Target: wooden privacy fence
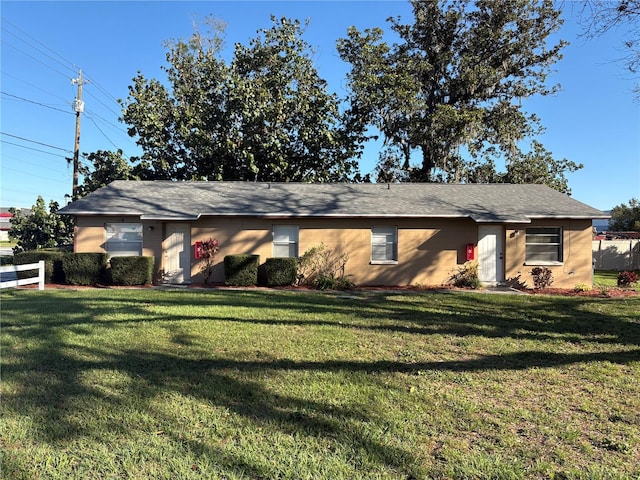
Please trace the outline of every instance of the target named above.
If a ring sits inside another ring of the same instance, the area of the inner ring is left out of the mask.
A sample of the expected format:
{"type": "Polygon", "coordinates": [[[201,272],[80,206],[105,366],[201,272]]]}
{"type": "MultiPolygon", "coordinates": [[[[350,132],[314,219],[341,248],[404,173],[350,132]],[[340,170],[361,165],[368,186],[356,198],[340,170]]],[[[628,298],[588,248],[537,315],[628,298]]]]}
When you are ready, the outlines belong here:
{"type": "Polygon", "coordinates": [[[640,240],[636,239],[621,239],[619,240],[596,240],[592,242],[592,250],[594,266],[595,270],[615,270],[619,271],[628,270],[636,270],[640,269],[640,240]]]}
{"type": "Polygon", "coordinates": [[[37,263],[20,265],[4,266],[0,268],[0,288],[1,289],[26,285],[38,283],[39,290],[44,290],[45,280],[45,262],[42,260],[37,263]],[[3,278],[8,274],[14,273],[15,274],[20,271],[37,270],[38,270],[38,276],[29,278],[19,279],[17,278],[5,281],[3,278]]]}

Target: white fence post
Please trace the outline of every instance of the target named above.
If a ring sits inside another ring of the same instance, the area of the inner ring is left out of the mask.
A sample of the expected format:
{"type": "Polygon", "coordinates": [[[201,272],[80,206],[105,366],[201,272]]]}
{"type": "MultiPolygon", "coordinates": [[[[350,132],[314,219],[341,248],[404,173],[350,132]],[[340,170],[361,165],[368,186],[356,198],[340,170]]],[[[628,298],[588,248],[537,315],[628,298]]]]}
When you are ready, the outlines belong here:
{"type": "Polygon", "coordinates": [[[45,264],[44,260],[40,260],[38,263],[39,267],[38,268],[38,289],[40,290],[44,290],[45,280],[45,264]]]}
{"type": "Polygon", "coordinates": [[[0,267],[0,273],[12,273],[16,274],[20,271],[38,270],[38,276],[24,279],[19,279],[14,275],[15,280],[2,281],[0,278],[0,289],[8,288],[32,284],[38,283],[38,290],[45,290],[45,262],[42,260],[37,263],[29,264],[5,266],[0,267]]]}

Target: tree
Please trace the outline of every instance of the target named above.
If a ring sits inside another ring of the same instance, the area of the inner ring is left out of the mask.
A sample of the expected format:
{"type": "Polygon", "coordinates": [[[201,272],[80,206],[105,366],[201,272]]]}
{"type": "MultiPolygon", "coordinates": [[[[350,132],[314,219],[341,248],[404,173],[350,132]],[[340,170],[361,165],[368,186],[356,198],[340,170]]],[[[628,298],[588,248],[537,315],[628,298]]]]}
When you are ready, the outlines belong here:
{"type": "Polygon", "coordinates": [[[640,231],[640,202],[633,197],[628,204],[623,203],[613,208],[611,212],[611,218],[609,221],[609,230],[614,231],[640,231]]]}
{"type": "Polygon", "coordinates": [[[60,215],[56,213],[60,205],[54,201],[50,201],[48,212],[43,198],[39,195],[34,206],[32,206],[30,215],[26,215],[19,209],[11,208],[10,212],[13,216],[10,221],[11,225],[9,235],[17,241],[17,245],[13,249],[14,253],[41,248],[49,248],[73,244],[73,228],[72,219],[68,216],[60,215]]]}
{"type": "MultiPolygon", "coordinates": [[[[589,0],[583,4],[582,15],[582,22],[585,28],[586,37],[594,38],[600,36],[613,29],[625,28],[627,37],[623,44],[629,52],[624,61],[631,74],[637,74],[640,70],[640,0],[589,0]]],[[[640,98],[640,86],[636,86],[635,91],[637,98],[640,98]]]]}
{"type": "Polygon", "coordinates": [[[520,157],[516,158],[507,164],[507,170],[500,180],[504,183],[529,183],[544,184],[561,192],[571,194],[568,184],[568,180],[565,176],[565,172],[574,172],[583,167],[582,164],[577,164],[566,159],[557,160],[552,157],[551,153],[546,150],[540,142],[532,141],[533,150],[520,157]]]}
{"type": "MultiPolygon", "coordinates": [[[[520,100],[536,95],[547,95],[557,91],[557,86],[547,87],[546,81],[551,65],[560,58],[564,40],[548,46],[549,36],[558,30],[562,22],[559,11],[555,10],[550,0],[470,1],[464,0],[413,1],[414,24],[402,24],[399,18],[390,18],[391,27],[401,40],[391,46],[384,41],[384,33],[380,28],[368,29],[363,33],[352,27],[347,37],[338,41],[338,50],[342,59],[352,65],[348,76],[350,125],[362,132],[372,125],[380,131],[386,143],[402,153],[402,165],[412,181],[433,181],[456,182],[492,180],[504,178],[495,172],[495,162],[500,159],[519,172],[533,154],[538,162],[553,159],[547,152],[540,156],[540,148],[533,144],[530,153],[521,143],[542,132],[539,118],[523,111],[520,100]],[[410,161],[415,150],[421,154],[421,165],[411,167],[410,161]]],[[[553,168],[572,167],[563,161],[555,163],[553,168]]],[[[515,180],[523,175],[511,175],[515,180]]]]}
{"type": "Polygon", "coordinates": [[[189,41],[173,41],[168,43],[167,62],[168,88],[156,80],[147,80],[141,73],[135,78],[124,106],[123,120],[130,125],[129,134],[139,138],[138,143],[143,148],[142,164],[150,177],[181,180],[188,179],[272,181],[344,181],[352,179],[357,172],[357,159],[361,151],[361,135],[353,134],[343,123],[338,96],[328,92],[326,82],[320,78],[312,62],[312,50],[302,38],[304,31],[299,22],[284,18],[277,20],[272,17],[273,27],[261,30],[248,46],[235,44],[233,61],[227,63],[220,55],[223,28],[222,24],[209,21],[209,32],[205,35],[197,29],[189,41]]]}
{"type": "Polygon", "coordinates": [[[136,180],[141,178],[136,174],[131,162],[124,158],[122,150],[116,152],[99,150],[88,155],[87,159],[91,162],[92,166],[90,167],[82,165],[79,172],[83,177],[83,182],[78,189],[78,197],[84,196],[110,183],[115,180],[136,180]]]}

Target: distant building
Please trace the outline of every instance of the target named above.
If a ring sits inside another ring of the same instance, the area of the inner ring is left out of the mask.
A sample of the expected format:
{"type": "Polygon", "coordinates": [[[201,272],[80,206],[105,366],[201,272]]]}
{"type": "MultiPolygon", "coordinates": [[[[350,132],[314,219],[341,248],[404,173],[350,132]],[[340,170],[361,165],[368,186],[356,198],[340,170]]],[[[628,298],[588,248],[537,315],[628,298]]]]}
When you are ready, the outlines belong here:
{"type": "MultiPolygon", "coordinates": [[[[9,231],[11,227],[11,218],[13,218],[13,214],[9,212],[9,208],[0,208],[0,241],[9,241],[9,231]]],[[[20,209],[24,215],[30,215],[31,211],[30,209],[20,209]]]]}
{"type": "Polygon", "coordinates": [[[0,241],[8,241],[9,239],[8,233],[10,229],[11,225],[10,224],[10,220],[14,215],[10,213],[8,208],[0,208],[0,241]]]}
{"type": "MultiPolygon", "coordinates": [[[[595,229],[597,234],[599,234],[607,230],[608,229],[609,221],[608,219],[594,219],[592,223],[594,228],[595,229]]],[[[611,213],[610,211],[606,211],[604,212],[606,215],[610,215],[611,213]]]]}

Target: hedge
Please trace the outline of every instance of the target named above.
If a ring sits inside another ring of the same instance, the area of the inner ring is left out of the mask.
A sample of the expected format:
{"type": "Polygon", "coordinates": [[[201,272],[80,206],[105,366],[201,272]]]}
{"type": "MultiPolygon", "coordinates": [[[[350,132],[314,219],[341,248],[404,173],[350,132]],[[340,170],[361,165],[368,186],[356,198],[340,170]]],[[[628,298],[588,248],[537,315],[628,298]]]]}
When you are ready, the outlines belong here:
{"type": "Polygon", "coordinates": [[[263,265],[264,269],[264,281],[266,285],[270,287],[279,286],[287,286],[292,285],[296,282],[297,276],[297,258],[268,258],[263,265]]]}
{"type": "Polygon", "coordinates": [[[67,283],[75,285],[92,285],[101,282],[103,279],[106,267],[106,254],[102,253],[74,253],[65,255],[62,259],[63,269],[65,273],[67,283]]]}
{"type": "Polygon", "coordinates": [[[228,255],[224,257],[225,284],[231,286],[253,286],[258,284],[258,277],[259,255],[242,254],[240,255],[228,255]]]}
{"type": "Polygon", "coordinates": [[[153,277],[154,257],[144,256],[119,256],[110,258],[110,264],[111,280],[113,284],[126,286],[137,285],[143,285],[152,283],[153,277]]]}
{"type": "MultiPolygon", "coordinates": [[[[63,266],[63,258],[69,254],[60,251],[42,250],[32,250],[18,253],[14,255],[14,265],[22,265],[36,263],[42,260],[45,262],[45,283],[65,283],[65,272],[63,266]]],[[[33,276],[33,272],[27,271],[17,272],[18,278],[28,278],[33,276]]]]}

